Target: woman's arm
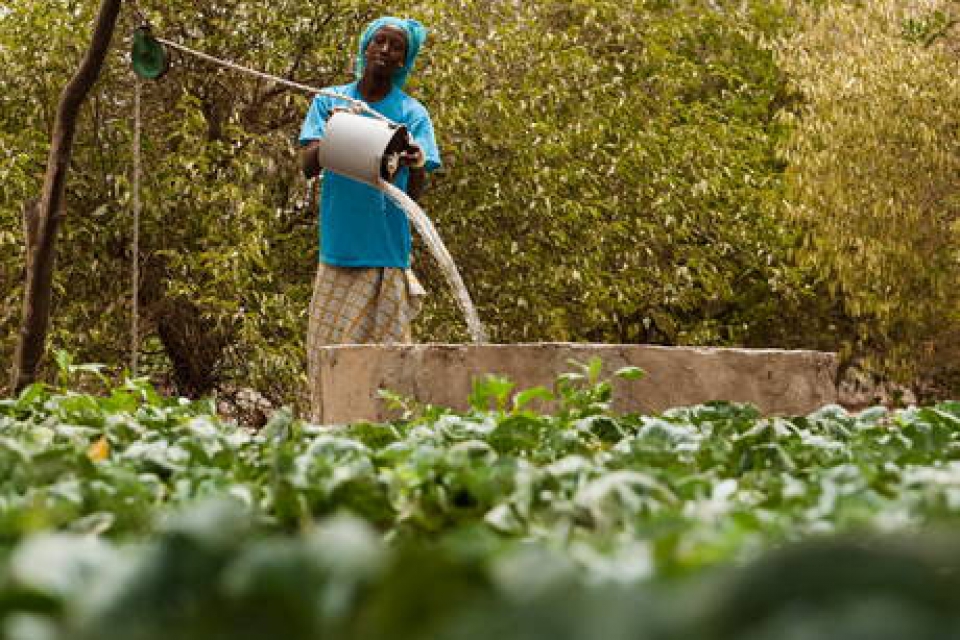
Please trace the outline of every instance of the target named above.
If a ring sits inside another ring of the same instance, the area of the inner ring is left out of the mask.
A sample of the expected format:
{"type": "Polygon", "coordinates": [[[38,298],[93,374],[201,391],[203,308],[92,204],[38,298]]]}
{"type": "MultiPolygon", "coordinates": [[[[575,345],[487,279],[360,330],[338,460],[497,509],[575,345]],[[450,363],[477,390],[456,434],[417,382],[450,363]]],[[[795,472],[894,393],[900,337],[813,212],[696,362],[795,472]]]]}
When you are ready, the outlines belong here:
{"type": "Polygon", "coordinates": [[[306,178],[313,178],[319,175],[322,168],[319,162],[318,156],[319,140],[313,140],[300,149],[299,153],[301,166],[303,173],[306,178]]]}
{"type": "Polygon", "coordinates": [[[407,185],[407,193],[412,200],[417,201],[425,189],[426,183],[426,170],[422,167],[418,168],[410,167],[407,185]]]}
{"type": "Polygon", "coordinates": [[[422,149],[415,143],[410,141],[407,148],[400,156],[400,164],[408,167],[409,173],[406,191],[410,198],[417,201],[424,191],[426,184],[425,155],[422,149]]]}

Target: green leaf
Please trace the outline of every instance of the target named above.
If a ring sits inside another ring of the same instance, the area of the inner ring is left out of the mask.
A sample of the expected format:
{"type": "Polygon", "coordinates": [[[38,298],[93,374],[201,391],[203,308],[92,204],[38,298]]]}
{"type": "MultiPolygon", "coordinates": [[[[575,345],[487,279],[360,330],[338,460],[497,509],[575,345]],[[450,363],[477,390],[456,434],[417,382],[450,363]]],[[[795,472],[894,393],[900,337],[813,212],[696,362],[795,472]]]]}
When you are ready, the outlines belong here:
{"type": "Polygon", "coordinates": [[[504,377],[495,375],[488,375],[480,379],[475,379],[468,400],[470,407],[477,411],[485,411],[490,409],[491,402],[497,411],[503,411],[507,404],[511,392],[516,384],[504,377]]]}
{"type": "Polygon", "coordinates": [[[521,391],[514,396],[513,411],[517,412],[521,411],[534,400],[539,400],[545,402],[551,402],[555,400],[554,394],[544,387],[538,386],[521,391]]]}
{"type": "Polygon", "coordinates": [[[626,380],[639,380],[643,378],[647,375],[646,371],[638,367],[632,366],[629,366],[618,369],[614,374],[614,376],[626,380]]]}

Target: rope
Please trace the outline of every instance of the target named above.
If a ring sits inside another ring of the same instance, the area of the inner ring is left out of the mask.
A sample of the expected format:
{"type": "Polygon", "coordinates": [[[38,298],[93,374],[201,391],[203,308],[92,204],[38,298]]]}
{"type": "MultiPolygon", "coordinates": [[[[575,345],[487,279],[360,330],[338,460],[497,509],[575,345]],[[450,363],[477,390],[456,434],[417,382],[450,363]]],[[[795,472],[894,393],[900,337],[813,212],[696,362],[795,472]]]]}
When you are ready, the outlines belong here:
{"type": "Polygon", "coordinates": [[[131,372],[133,377],[138,376],[139,336],[139,288],[140,220],[141,208],[140,193],[141,171],[141,103],[142,83],[140,79],[136,77],[135,82],[134,117],[132,194],[133,216],[132,265],[131,355],[131,372]]]}
{"type": "Polygon", "coordinates": [[[367,105],[365,102],[323,89],[319,89],[262,72],[194,50],[182,45],[160,37],[155,37],[157,41],[179,51],[199,58],[211,63],[280,84],[298,90],[318,95],[337,98],[349,102],[354,109],[361,110],[374,117],[391,124],[396,124],[367,105]]]}

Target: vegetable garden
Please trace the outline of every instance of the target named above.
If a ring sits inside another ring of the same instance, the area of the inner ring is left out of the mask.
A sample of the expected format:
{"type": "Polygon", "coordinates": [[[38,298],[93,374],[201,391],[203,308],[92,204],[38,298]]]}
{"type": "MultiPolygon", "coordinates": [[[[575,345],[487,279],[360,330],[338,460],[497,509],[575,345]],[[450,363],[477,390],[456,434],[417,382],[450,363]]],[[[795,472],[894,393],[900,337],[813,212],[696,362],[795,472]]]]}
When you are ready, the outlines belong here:
{"type": "MultiPolygon", "coordinates": [[[[611,383],[598,378],[599,362],[590,362],[559,378],[554,389],[517,390],[501,377],[477,381],[467,412],[407,404],[404,420],[323,429],[279,412],[258,432],[218,419],[210,403],[165,398],[140,379],[96,396],[38,384],[0,405],[1,538],[0,613],[6,638],[481,638],[494,634],[508,638],[834,638],[939,637],[944,628],[957,628],[959,548],[955,538],[930,533],[954,525],[960,502],[960,402],[892,411],[877,407],[853,415],[834,405],[802,417],[763,417],[751,406],[720,403],[673,409],[658,416],[618,415],[610,410],[611,383]],[[529,409],[532,399],[555,398],[557,409],[546,415],[529,409]]],[[[627,368],[616,375],[634,379],[642,372],[627,368]]]]}
{"type": "MultiPolygon", "coordinates": [[[[960,637],[960,404],[960,342],[959,23],[957,1],[658,0],[401,0],[390,7],[431,25],[431,41],[413,89],[434,110],[445,164],[423,201],[451,248],[496,343],[555,341],[800,348],[836,351],[867,376],[915,384],[922,406],[851,411],[831,405],[805,416],[767,416],[748,405],[718,402],[645,415],[617,413],[598,362],[577,363],[550,388],[519,389],[502,377],[479,378],[462,413],[385,393],[404,417],[393,422],[319,426],[296,418],[303,386],[305,314],[315,267],[316,212],[312,191],[293,168],[291,142],[307,102],[286,89],[179,57],[164,82],[143,86],[143,244],[130,241],[132,112],[135,108],[125,44],[114,43],[78,122],[52,294],[51,347],[106,366],[75,365],[64,354],[41,362],[40,381],[19,392],[0,380],[0,638],[13,640],[330,638],[348,640],[688,640],[939,639],[960,637]],[[224,419],[213,401],[247,394],[278,408],[261,429],[224,419]],[[131,308],[143,317],[131,331],[143,350],[139,378],[126,378],[131,308]],[[130,254],[143,268],[131,294],[130,254]]],[[[13,358],[29,266],[27,242],[60,92],[88,43],[94,0],[7,0],[0,13],[0,363],[13,358]]],[[[220,57],[320,86],[344,82],[357,26],[383,9],[369,0],[330,0],[314,13],[292,0],[168,0],[142,7],[160,32],[220,57]]],[[[432,295],[415,328],[419,342],[450,342],[465,336],[452,299],[432,295]]],[[[426,288],[442,293],[441,275],[422,259],[426,288]]],[[[644,373],[625,368],[614,375],[631,381],[644,373]]],[[[120,19],[133,26],[131,2],[120,19]]]]}

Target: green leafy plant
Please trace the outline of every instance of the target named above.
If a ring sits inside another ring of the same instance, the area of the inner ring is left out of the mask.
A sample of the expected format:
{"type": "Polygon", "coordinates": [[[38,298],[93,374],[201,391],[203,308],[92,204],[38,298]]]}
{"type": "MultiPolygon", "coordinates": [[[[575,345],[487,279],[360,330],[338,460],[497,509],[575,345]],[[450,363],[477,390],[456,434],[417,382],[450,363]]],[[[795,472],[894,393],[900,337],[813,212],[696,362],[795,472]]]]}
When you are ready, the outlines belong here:
{"type": "MultiPolygon", "coordinates": [[[[434,407],[387,425],[366,423],[332,428],[303,423],[288,410],[280,411],[258,432],[219,419],[210,403],[163,397],[140,379],[95,396],[38,384],[0,403],[0,622],[7,637],[110,638],[222,637],[255,638],[278,633],[290,638],[480,638],[496,628],[504,638],[593,638],[600,627],[617,637],[705,638],[780,637],[787,631],[812,639],[829,627],[834,638],[905,629],[934,631],[956,623],[955,566],[960,560],[954,537],[917,531],[957,525],[956,460],[960,454],[960,402],[891,411],[880,407],[854,414],[832,405],[804,417],[763,417],[751,406],[720,403],[676,408],[655,416],[617,414],[611,408],[611,388],[599,361],[589,361],[557,380],[558,395],[536,387],[529,397],[556,402],[556,411],[534,411],[510,381],[498,377],[477,380],[467,412],[434,407]],[[802,621],[792,614],[799,602],[806,608],[802,621]],[[910,545],[888,535],[897,531],[909,536],[910,545]]],[[[638,378],[641,371],[621,368],[614,377],[638,378]]]]}

